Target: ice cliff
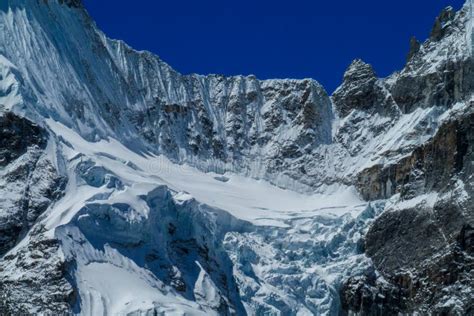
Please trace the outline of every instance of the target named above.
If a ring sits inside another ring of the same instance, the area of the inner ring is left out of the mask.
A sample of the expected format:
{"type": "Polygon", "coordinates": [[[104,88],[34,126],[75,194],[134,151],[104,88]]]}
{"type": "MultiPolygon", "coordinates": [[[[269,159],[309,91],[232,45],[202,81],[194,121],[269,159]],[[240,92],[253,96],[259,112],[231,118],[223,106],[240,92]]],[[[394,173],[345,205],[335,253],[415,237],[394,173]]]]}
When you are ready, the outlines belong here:
{"type": "Polygon", "coordinates": [[[448,7],[438,16],[428,39],[423,44],[412,38],[405,68],[386,78],[379,78],[372,66],[357,58],[347,69],[340,87],[330,96],[315,80],[259,80],[252,76],[182,75],[152,53],[135,51],[123,42],[110,39],[98,29],[79,0],[1,0],[0,13],[0,314],[161,315],[297,315],[468,314],[473,312],[474,190],[474,140],[472,6],[469,0],[458,13],[448,7]]]}

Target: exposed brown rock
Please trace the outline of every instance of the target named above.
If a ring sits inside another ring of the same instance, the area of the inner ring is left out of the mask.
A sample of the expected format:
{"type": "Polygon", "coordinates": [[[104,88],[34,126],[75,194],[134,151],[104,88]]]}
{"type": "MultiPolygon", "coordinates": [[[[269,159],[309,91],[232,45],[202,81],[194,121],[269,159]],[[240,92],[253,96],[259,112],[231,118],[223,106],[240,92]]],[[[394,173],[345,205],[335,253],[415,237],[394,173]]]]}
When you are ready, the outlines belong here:
{"type": "MultiPolygon", "coordinates": [[[[474,279],[474,264],[472,249],[468,250],[462,246],[465,238],[472,239],[472,226],[464,225],[453,243],[449,245],[445,251],[432,254],[423,258],[421,255],[411,261],[414,265],[397,269],[387,267],[385,261],[381,262],[376,259],[376,267],[382,271],[382,276],[377,277],[372,273],[348,279],[343,285],[341,291],[341,303],[345,312],[359,313],[359,315],[390,315],[418,313],[424,315],[472,315],[474,311],[474,295],[471,290],[474,279]]],[[[400,251],[385,254],[385,258],[396,257],[400,255],[400,251]]],[[[433,239],[425,243],[418,239],[417,243],[429,246],[433,239]]],[[[415,251],[409,248],[399,248],[406,253],[415,251]]],[[[417,229],[413,226],[412,231],[417,229]]]]}
{"type": "Polygon", "coordinates": [[[458,120],[448,122],[442,126],[432,140],[414,151],[412,155],[392,165],[376,165],[363,171],[358,175],[357,186],[362,196],[367,200],[375,200],[388,198],[397,193],[401,193],[402,197],[409,198],[413,196],[434,190],[440,190],[448,185],[454,175],[462,170],[465,165],[469,167],[467,154],[473,151],[474,127],[474,112],[458,120]]]}
{"type": "Polygon", "coordinates": [[[455,17],[455,13],[452,7],[446,7],[440,14],[437,18],[436,17],[435,23],[431,32],[430,38],[436,41],[438,41],[442,39],[445,34],[445,29],[449,26],[449,22],[453,21],[454,17],[455,17]]]}
{"type": "Polygon", "coordinates": [[[405,313],[418,313],[430,315],[471,315],[474,311],[474,294],[472,290],[474,279],[473,241],[474,237],[474,208],[473,197],[474,191],[472,182],[474,154],[474,112],[471,108],[441,126],[432,140],[414,150],[413,154],[395,164],[386,167],[376,166],[363,171],[359,176],[359,188],[363,196],[368,199],[385,199],[396,193],[400,193],[400,197],[407,200],[428,192],[437,192],[439,197],[434,205],[421,202],[406,207],[389,209],[374,221],[365,237],[365,252],[373,261],[375,269],[381,274],[377,277],[361,276],[348,279],[341,290],[343,307],[346,311],[357,312],[363,315],[377,315],[405,313]]]}
{"type": "MultiPolygon", "coordinates": [[[[459,60],[451,60],[438,65],[436,71],[424,73],[410,72],[406,72],[401,74],[390,88],[390,92],[395,102],[403,113],[409,113],[418,107],[424,108],[434,106],[442,106],[449,107],[458,102],[466,100],[474,88],[473,69],[473,62],[471,58],[459,60]]],[[[412,58],[411,63],[416,63],[416,58],[412,58]]],[[[409,67],[415,67],[413,64],[409,67]]]]}

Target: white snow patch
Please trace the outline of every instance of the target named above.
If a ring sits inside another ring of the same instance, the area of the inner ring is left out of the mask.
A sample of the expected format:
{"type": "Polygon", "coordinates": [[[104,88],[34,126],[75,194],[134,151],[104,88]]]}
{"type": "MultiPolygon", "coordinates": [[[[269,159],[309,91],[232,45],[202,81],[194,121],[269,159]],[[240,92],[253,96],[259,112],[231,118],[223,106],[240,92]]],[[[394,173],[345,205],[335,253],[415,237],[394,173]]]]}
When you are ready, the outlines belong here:
{"type": "MultiPolygon", "coordinates": [[[[286,226],[282,221],[298,216],[310,217],[317,214],[325,214],[342,215],[352,211],[356,217],[359,208],[355,206],[367,204],[360,199],[355,188],[342,185],[327,186],[320,189],[317,194],[305,194],[279,188],[263,180],[252,179],[232,173],[225,173],[227,182],[216,181],[215,177],[222,176],[215,173],[205,173],[191,166],[175,164],[163,156],[151,156],[139,155],[125,147],[119,142],[111,138],[95,143],[88,142],[72,130],[48,118],[47,124],[57,135],[72,145],[73,149],[66,149],[68,159],[74,159],[79,152],[111,171],[130,186],[125,191],[114,195],[111,199],[116,202],[125,201],[132,203],[135,196],[149,192],[154,186],[165,185],[176,192],[183,192],[176,196],[176,200],[193,197],[204,204],[227,210],[234,217],[251,222],[257,225],[286,226]]],[[[67,223],[79,209],[80,201],[84,201],[96,194],[108,192],[107,189],[86,187],[81,189],[71,180],[65,194],[71,198],[64,199],[55,207],[63,211],[54,212],[56,219],[47,226],[51,228],[67,223]]],[[[136,205],[137,209],[142,209],[146,206],[136,205]]],[[[73,180],[75,175],[71,172],[70,176],[73,180]]]]}
{"type": "Polygon", "coordinates": [[[133,312],[141,311],[144,313],[155,308],[157,312],[175,316],[194,315],[212,315],[212,313],[200,311],[199,307],[191,302],[181,299],[177,295],[170,293],[169,294],[163,293],[159,283],[151,278],[137,273],[128,269],[121,268],[106,262],[94,262],[87,265],[81,266],[80,265],[76,275],[80,278],[77,281],[78,287],[81,294],[81,314],[86,315],[126,315],[133,312]]]}

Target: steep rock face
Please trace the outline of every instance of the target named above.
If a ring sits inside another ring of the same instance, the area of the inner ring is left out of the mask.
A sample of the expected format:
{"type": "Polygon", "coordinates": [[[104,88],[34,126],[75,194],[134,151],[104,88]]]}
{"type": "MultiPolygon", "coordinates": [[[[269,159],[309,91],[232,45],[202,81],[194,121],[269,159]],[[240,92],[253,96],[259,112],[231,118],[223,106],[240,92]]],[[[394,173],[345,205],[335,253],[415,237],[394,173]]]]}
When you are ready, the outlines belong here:
{"type": "MultiPolygon", "coordinates": [[[[386,87],[403,114],[419,112],[423,108],[437,106],[451,114],[437,120],[434,134],[425,142],[411,148],[411,152],[389,162],[385,160],[359,172],[357,176],[357,187],[362,196],[368,200],[388,199],[386,210],[374,221],[365,237],[365,252],[373,260],[375,272],[349,278],[341,289],[341,298],[344,310],[349,314],[364,315],[374,315],[406,313],[468,315],[473,311],[472,301],[473,265],[470,243],[473,221],[473,182],[472,155],[474,120],[472,109],[472,74],[470,6],[468,2],[461,11],[456,13],[450,8],[443,11],[437,20],[430,38],[423,45],[412,50],[406,66],[401,72],[393,75],[385,80],[386,87]],[[467,45],[461,45],[466,37],[467,45]]],[[[427,120],[425,127],[432,128],[427,120]]]]}
{"type": "MultiPolygon", "coordinates": [[[[355,178],[355,182],[364,198],[370,200],[389,198],[396,193],[404,192],[404,185],[413,186],[420,181],[425,181],[425,191],[412,192],[411,196],[445,185],[452,173],[454,162],[459,154],[455,151],[458,144],[464,150],[466,140],[454,139],[462,134],[455,135],[458,128],[470,129],[469,123],[463,123],[466,127],[460,127],[453,123],[439,127],[444,123],[439,120],[444,112],[457,104],[465,104],[466,108],[473,105],[469,103],[473,88],[472,83],[473,79],[472,70],[473,61],[471,53],[472,40],[470,36],[472,27],[470,6],[468,2],[459,12],[455,13],[452,8],[445,9],[437,19],[431,36],[424,44],[410,52],[411,57],[402,71],[379,81],[388,97],[399,109],[400,113],[392,115],[386,113],[381,115],[391,121],[402,120],[407,113],[411,115],[423,108],[433,109],[433,113],[420,121],[420,124],[410,137],[435,137],[435,142],[445,142],[444,146],[437,146],[442,152],[433,155],[431,165],[420,166],[422,160],[430,160],[427,156],[434,145],[423,149],[422,142],[415,146],[411,145],[404,152],[400,146],[397,151],[404,153],[397,159],[391,159],[392,153],[388,152],[382,154],[388,159],[381,159],[381,164],[374,164],[369,168],[360,170],[355,178]],[[440,159],[445,161],[450,154],[451,158],[446,167],[439,164],[440,159]],[[428,179],[421,179],[425,170],[429,170],[428,179]]],[[[372,107],[366,108],[360,106],[363,102],[372,103],[371,94],[364,93],[365,98],[358,99],[358,91],[369,91],[375,81],[369,66],[363,66],[360,61],[356,61],[347,73],[353,73],[355,69],[360,69],[362,80],[357,76],[347,76],[343,84],[336,92],[333,98],[340,115],[345,116],[345,124],[341,128],[344,136],[350,140],[341,139],[337,141],[349,145],[354,142],[361,143],[359,138],[344,135],[357,130],[361,120],[361,115],[348,115],[348,109],[362,112],[366,119],[370,120],[367,115],[374,117],[372,107]],[[357,104],[351,104],[355,99],[357,104]]],[[[373,135],[390,132],[391,123],[383,121],[383,124],[373,124],[365,128],[373,129],[373,135]]],[[[470,117],[470,113],[465,113],[467,121],[470,117]]],[[[352,155],[358,153],[350,149],[352,155]]],[[[379,100],[376,104],[382,104],[379,100]]]]}
{"type": "Polygon", "coordinates": [[[353,110],[361,110],[369,113],[373,113],[377,112],[389,116],[391,111],[396,113],[396,109],[395,104],[390,95],[384,87],[384,83],[377,78],[372,66],[357,58],[349,67],[345,73],[343,83],[334,93],[332,97],[335,107],[341,116],[345,117],[353,110]]]}
{"type": "MultiPolygon", "coordinates": [[[[168,104],[164,101],[159,101],[144,113],[133,113],[133,118],[137,123],[137,129],[149,142],[157,145],[160,151],[179,161],[186,160],[211,164],[209,168],[233,169],[250,173],[259,171],[273,176],[288,168],[287,158],[298,158],[309,152],[319,144],[331,143],[331,127],[327,125],[326,119],[331,118],[331,106],[329,100],[319,85],[312,80],[298,81],[271,81],[261,82],[253,78],[227,78],[214,76],[209,78],[190,77],[188,95],[184,97],[191,100],[168,104]],[[282,165],[270,166],[275,160],[280,160],[282,165]],[[199,86],[210,87],[208,91],[202,91],[199,86]],[[267,170],[260,168],[268,166],[267,170]],[[214,159],[215,166],[211,165],[214,159]]],[[[158,97],[153,97],[157,100],[162,100],[158,97]]]]}
{"type": "Polygon", "coordinates": [[[395,194],[400,193],[402,198],[409,199],[431,191],[440,191],[447,187],[456,175],[465,175],[473,174],[468,162],[470,158],[469,153],[472,144],[474,125],[474,114],[463,114],[460,118],[444,123],[432,140],[413,151],[411,155],[391,165],[378,165],[362,171],[358,176],[358,188],[365,199],[370,200],[384,199],[389,198],[395,194]],[[469,168],[463,172],[463,168],[469,168]]]}
{"type": "Polygon", "coordinates": [[[0,166],[4,167],[27,152],[28,148],[35,146],[40,149],[44,149],[46,145],[46,136],[44,131],[32,123],[9,112],[8,112],[0,117],[0,166]]]}
{"type": "Polygon", "coordinates": [[[58,240],[47,235],[43,226],[39,225],[30,230],[28,242],[21,245],[3,257],[0,263],[0,313],[7,315],[40,314],[52,314],[57,315],[66,314],[72,311],[71,306],[75,304],[76,296],[70,281],[70,276],[67,269],[67,265],[60,249],[60,244],[58,240]]]}
{"type": "Polygon", "coordinates": [[[23,94],[30,97],[12,106],[15,111],[19,111],[34,119],[46,115],[78,130],[83,137],[93,141],[109,136],[119,139],[132,148],[164,155],[180,163],[187,162],[205,170],[222,171],[232,170],[267,179],[285,187],[287,181],[279,178],[279,173],[285,171],[287,177],[298,183],[301,175],[290,168],[292,159],[306,155],[319,145],[331,143],[333,113],[330,99],[324,89],[315,80],[258,80],[254,77],[225,77],[217,75],[181,75],[157,57],[147,52],[137,52],[122,42],[108,39],[97,29],[84,9],[74,1],[67,7],[51,2],[10,0],[10,11],[1,12],[0,25],[4,31],[0,35],[2,42],[12,44],[1,47],[0,52],[7,60],[13,60],[25,90],[23,94]],[[28,40],[31,34],[41,34],[41,40],[28,40]],[[30,61],[17,56],[28,56],[35,52],[30,61]],[[16,32],[20,24],[25,32],[16,32]],[[50,79],[58,77],[53,87],[50,79]]]}
{"type": "Polygon", "coordinates": [[[82,0],[62,0],[58,1],[62,4],[63,3],[67,4],[68,6],[78,8],[82,7],[82,0]]]}
{"type": "Polygon", "coordinates": [[[469,244],[473,222],[473,180],[472,175],[473,121],[472,104],[468,103],[466,109],[441,125],[433,139],[417,149],[409,156],[389,166],[377,165],[360,173],[358,187],[366,199],[384,199],[392,197],[393,206],[389,206],[379,218],[375,220],[365,238],[365,251],[373,259],[376,270],[381,274],[375,278],[367,276],[348,279],[342,290],[343,303],[346,310],[363,314],[376,315],[389,311],[396,313],[411,313],[415,312],[433,314],[450,313],[460,315],[472,313],[472,287],[473,280],[472,267],[472,256],[469,244]]]}
{"type": "Polygon", "coordinates": [[[451,8],[445,9],[437,19],[430,38],[421,45],[413,38],[411,42],[408,61],[403,70],[385,79],[377,80],[372,67],[359,60],[355,60],[345,73],[343,84],[337,89],[332,97],[340,116],[345,117],[353,110],[358,109],[370,113],[377,109],[386,115],[395,112],[392,107],[397,107],[403,113],[409,113],[418,108],[437,106],[449,107],[457,102],[466,101],[469,97],[474,87],[473,62],[470,52],[472,40],[466,37],[470,32],[471,11],[468,3],[457,13],[451,8]]]}
{"type": "Polygon", "coordinates": [[[395,286],[384,280],[377,280],[376,271],[372,270],[361,276],[350,277],[341,287],[341,301],[342,309],[352,315],[395,315],[402,314],[407,311],[408,292],[405,288],[395,286]]]}
{"type": "Polygon", "coordinates": [[[472,90],[473,85],[472,72],[473,65],[471,59],[454,61],[439,65],[435,73],[424,74],[420,76],[402,73],[398,79],[396,84],[392,87],[392,93],[393,97],[403,112],[411,112],[415,107],[430,105],[448,106],[453,104],[458,101],[466,100],[472,90]]]}
{"type": "MultiPolygon", "coordinates": [[[[274,80],[260,81],[253,77],[226,77],[214,75],[204,77],[196,75],[182,76],[148,53],[138,54],[120,42],[106,40],[105,44],[116,61],[128,60],[126,65],[118,64],[127,82],[145,93],[147,109],[129,114],[139,133],[151,144],[158,147],[158,151],[177,161],[186,161],[206,170],[221,171],[232,170],[278,182],[275,178],[280,173],[286,172],[295,181],[302,177],[290,169],[292,159],[299,158],[309,153],[320,144],[327,144],[331,142],[331,129],[330,122],[333,115],[329,98],[321,86],[313,80],[274,80]]],[[[284,181],[277,184],[285,186],[284,181]]]]}
{"type": "Polygon", "coordinates": [[[357,59],[349,68],[340,87],[330,99],[319,84],[312,80],[259,80],[252,76],[181,75],[152,53],[135,51],[122,42],[109,39],[97,29],[79,1],[8,0],[0,3],[0,112],[7,112],[0,138],[0,230],[0,294],[0,313],[27,313],[124,314],[141,315],[183,313],[200,315],[255,314],[287,315],[348,313],[370,315],[418,312],[424,314],[451,312],[468,315],[472,310],[472,220],[473,166],[471,40],[469,2],[458,14],[448,9],[438,19],[429,40],[419,46],[413,40],[406,68],[387,78],[379,80],[371,66],[357,59]],[[281,190],[260,179],[268,180],[288,190],[281,190]]]}
{"type": "Polygon", "coordinates": [[[470,21],[471,15],[469,4],[466,4],[462,10],[456,13],[450,8],[443,11],[437,19],[431,36],[412,57],[402,71],[389,79],[389,89],[396,103],[403,113],[408,113],[419,107],[426,107],[435,105],[448,107],[460,101],[465,101],[469,98],[474,86],[473,61],[470,53],[472,42],[471,38],[462,38],[472,33],[469,29],[472,25],[470,21]],[[464,40],[468,40],[468,45],[461,45],[464,40]]]}
{"type": "Polygon", "coordinates": [[[26,119],[18,117],[10,113],[0,117],[0,155],[1,159],[0,180],[0,255],[4,254],[16,244],[21,236],[25,234],[30,229],[37,219],[48,207],[52,202],[61,196],[61,185],[63,181],[44,152],[47,141],[45,131],[26,119]]]}
{"type": "MultiPolygon", "coordinates": [[[[413,259],[412,263],[417,263],[416,267],[405,267],[394,270],[380,263],[379,268],[383,272],[378,276],[369,274],[359,277],[351,277],[344,284],[342,290],[342,299],[343,309],[353,314],[366,315],[399,314],[411,314],[416,313],[431,314],[470,315],[473,310],[472,284],[474,276],[472,272],[474,265],[472,258],[472,226],[466,224],[455,236],[454,241],[448,245],[444,244],[443,250],[437,253],[433,251],[429,252],[423,251],[429,257],[413,259]]],[[[421,216],[417,223],[422,223],[425,229],[426,216],[421,216]]],[[[420,210],[411,210],[410,217],[420,210]]],[[[436,229],[434,226],[427,229],[436,229]]],[[[400,214],[400,217],[408,214],[400,214]]],[[[413,251],[413,248],[406,251],[413,251]]]]}
{"type": "Polygon", "coordinates": [[[435,193],[430,193],[425,201],[421,200],[416,204],[390,208],[376,220],[366,236],[366,253],[372,258],[377,269],[389,280],[394,280],[400,275],[405,275],[405,284],[394,284],[399,288],[407,290],[405,311],[418,311],[428,313],[439,313],[450,310],[463,314],[472,311],[472,290],[469,285],[474,281],[471,243],[472,229],[474,223],[472,163],[473,159],[474,132],[474,117],[471,111],[456,120],[448,122],[442,126],[433,141],[416,151],[410,159],[412,168],[403,177],[404,185],[399,194],[403,200],[415,199],[427,192],[440,192],[438,198],[435,193]]]}
{"type": "Polygon", "coordinates": [[[45,237],[40,227],[31,228],[36,224],[38,218],[56,201],[61,197],[65,179],[58,172],[46,150],[48,140],[47,132],[37,125],[26,119],[7,112],[0,117],[0,255],[0,313],[6,314],[41,313],[61,313],[68,309],[69,295],[73,290],[65,278],[66,271],[58,252],[59,244],[56,240],[45,237]],[[32,237],[26,245],[19,245],[28,234],[32,237]],[[42,291],[47,291],[51,296],[43,296],[42,291]],[[20,248],[12,251],[16,246],[20,248]]]}
{"type": "Polygon", "coordinates": [[[436,17],[435,23],[431,32],[430,37],[433,41],[438,41],[442,39],[450,30],[449,29],[451,22],[453,22],[455,18],[455,12],[453,8],[451,7],[446,7],[440,14],[437,18],[436,17]]]}
{"type": "Polygon", "coordinates": [[[408,62],[419,52],[421,48],[421,44],[420,43],[416,38],[417,37],[412,37],[410,40],[410,48],[409,52],[407,56],[407,62],[408,62]]]}

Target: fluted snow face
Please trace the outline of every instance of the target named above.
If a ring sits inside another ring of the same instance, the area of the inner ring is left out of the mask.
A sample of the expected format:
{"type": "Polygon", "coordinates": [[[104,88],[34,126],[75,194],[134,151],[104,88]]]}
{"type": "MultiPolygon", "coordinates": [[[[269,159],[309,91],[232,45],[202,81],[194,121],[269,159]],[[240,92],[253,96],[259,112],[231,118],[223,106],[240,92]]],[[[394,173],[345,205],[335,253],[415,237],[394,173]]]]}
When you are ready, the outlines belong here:
{"type": "Polygon", "coordinates": [[[330,101],[323,88],[313,80],[274,80],[260,81],[253,77],[225,77],[216,75],[204,76],[195,75],[183,76],[177,73],[150,53],[138,53],[125,46],[122,42],[111,41],[104,38],[105,45],[116,61],[127,84],[137,91],[143,91],[145,108],[130,112],[126,115],[135,125],[140,135],[160,153],[178,161],[186,161],[208,170],[219,171],[232,170],[260,177],[276,174],[288,168],[288,163],[282,162],[281,166],[272,167],[270,160],[291,158],[296,155],[301,156],[321,144],[331,143],[331,129],[332,111],[330,101]]]}
{"type": "MultiPolygon", "coordinates": [[[[188,75],[184,77],[152,53],[135,51],[122,42],[109,39],[99,31],[83,9],[51,1],[47,4],[35,1],[11,0],[8,10],[3,10],[0,22],[5,31],[0,34],[2,43],[12,43],[0,48],[0,53],[15,65],[22,88],[21,100],[14,109],[41,123],[43,116],[49,116],[73,128],[88,140],[96,141],[109,136],[114,137],[133,149],[163,155],[177,162],[186,162],[206,171],[224,172],[229,171],[269,180],[282,187],[306,191],[339,181],[349,184],[362,166],[362,159],[351,157],[343,147],[351,146],[363,151],[372,132],[363,132],[365,140],[357,141],[354,134],[338,136],[337,130],[346,131],[354,125],[350,120],[347,128],[335,124],[331,101],[322,87],[313,80],[272,80],[260,81],[253,77],[235,77],[188,75]],[[350,145],[337,141],[333,143],[332,136],[336,139],[348,138],[353,140],[350,145]],[[342,160],[352,162],[340,164],[342,160]]],[[[415,53],[404,70],[386,79],[377,79],[370,66],[357,63],[349,70],[344,83],[333,96],[336,109],[343,118],[355,110],[380,114],[380,118],[368,125],[378,133],[387,129],[384,117],[397,117],[402,112],[410,112],[419,107],[445,106],[464,99],[469,92],[473,81],[470,76],[466,41],[461,32],[469,22],[470,12],[467,5],[458,14],[448,10],[441,18],[439,26],[432,38],[415,53]],[[454,83],[447,85],[441,73],[452,73],[454,83]],[[444,85],[447,89],[433,90],[444,85]]],[[[376,152],[367,149],[364,159],[371,159],[376,152]]]]}
{"type": "MultiPolygon", "coordinates": [[[[194,75],[182,76],[153,54],[134,51],[122,42],[107,39],[94,25],[83,9],[51,2],[11,0],[9,9],[2,12],[0,41],[10,44],[0,48],[0,54],[13,61],[24,81],[24,85],[31,100],[17,105],[15,109],[31,117],[50,116],[77,130],[81,135],[93,141],[110,135],[131,146],[167,156],[179,162],[188,162],[207,170],[232,170],[259,177],[275,179],[279,173],[290,168],[288,158],[301,157],[319,145],[331,143],[331,121],[333,116],[330,100],[323,88],[313,80],[274,80],[260,81],[253,77],[225,77],[216,75],[204,76],[194,75]],[[272,165],[277,159],[279,164],[272,165]]],[[[297,176],[291,173],[287,178],[298,182],[297,176]]],[[[285,186],[287,181],[281,180],[279,184],[285,186]]]]}
{"type": "MultiPolygon", "coordinates": [[[[259,80],[252,76],[182,75],[151,53],[134,51],[123,42],[109,39],[97,29],[78,0],[11,0],[0,2],[0,114],[23,116],[43,127],[41,148],[19,147],[18,155],[11,156],[10,143],[0,142],[5,169],[0,169],[0,192],[14,192],[0,201],[0,229],[10,232],[0,245],[6,256],[0,260],[0,294],[0,313],[48,312],[57,313],[68,311],[86,315],[125,313],[148,315],[155,313],[283,315],[335,314],[341,311],[338,289],[346,277],[374,272],[372,263],[362,250],[363,236],[388,203],[391,209],[422,203],[429,206],[438,196],[435,191],[405,202],[400,196],[399,173],[390,171],[436,135],[440,126],[470,111],[470,97],[474,88],[467,30],[472,22],[468,4],[458,13],[446,9],[440,17],[429,40],[413,49],[405,69],[387,78],[378,79],[372,67],[357,59],[350,67],[341,86],[331,98],[315,80],[259,80]],[[363,201],[362,197],[388,199],[374,202],[363,201]]],[[[3,132],[24,144],[31,122],[16,129],[7,124],[3,132]]]]}

